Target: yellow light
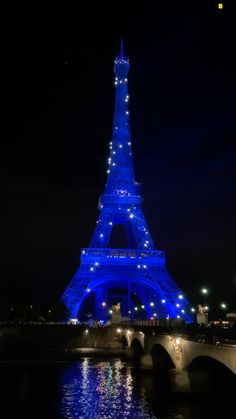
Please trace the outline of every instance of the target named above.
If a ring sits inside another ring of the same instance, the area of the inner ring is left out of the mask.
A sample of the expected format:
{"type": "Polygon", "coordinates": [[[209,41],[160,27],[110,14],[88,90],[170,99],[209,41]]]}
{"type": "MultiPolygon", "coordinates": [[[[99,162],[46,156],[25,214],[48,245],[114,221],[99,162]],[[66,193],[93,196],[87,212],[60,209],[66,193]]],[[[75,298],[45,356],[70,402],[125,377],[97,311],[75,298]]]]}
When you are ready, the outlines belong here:
{"type": "Polygon", "coordinates": [[[223,3],[218,3],[218,9],[223,9],[223,3]]]}

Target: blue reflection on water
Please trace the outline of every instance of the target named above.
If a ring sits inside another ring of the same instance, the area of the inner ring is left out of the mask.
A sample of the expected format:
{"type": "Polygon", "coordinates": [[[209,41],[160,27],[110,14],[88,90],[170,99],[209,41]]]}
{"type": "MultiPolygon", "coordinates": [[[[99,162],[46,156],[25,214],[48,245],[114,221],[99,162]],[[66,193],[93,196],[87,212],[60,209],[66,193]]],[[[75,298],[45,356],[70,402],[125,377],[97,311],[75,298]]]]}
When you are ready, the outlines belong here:
{"type": "Polygon", "coordinates": [[[120,360],[103,361],[93,364],[92,360],[88,358],[84,358],[82,363],[71,363],[63,373],[61,384],[61,407],[60,412],[63,418],[69,419],[80,418],[97,418],[101,419],[118,418],[155,418],[146,403],[143,394],[135,390],[130,368],[120,360]]]}

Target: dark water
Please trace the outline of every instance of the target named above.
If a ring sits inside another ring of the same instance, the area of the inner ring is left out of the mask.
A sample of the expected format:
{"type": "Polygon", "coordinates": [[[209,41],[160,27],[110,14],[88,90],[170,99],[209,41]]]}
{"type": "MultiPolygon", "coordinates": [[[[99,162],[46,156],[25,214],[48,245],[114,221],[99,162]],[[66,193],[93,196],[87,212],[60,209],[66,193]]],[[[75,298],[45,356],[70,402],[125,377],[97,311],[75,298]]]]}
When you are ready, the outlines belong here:
{"type": "Polygon", "coordinates": [[[131,365],[118,359],[111,359],[103,360],[88,358],[84,358],[79,361],[68,363],[18,363],[0,364],[1,391],[0,396],[0,419],[33,418],[61,418],[65,419],[94,418],[104,419],[117,418],[149,418],[187,419],[220,418],[236,418],[235,409],[231,412],[227,398],[201,397],[193,398],[188,396],[178,395],[178,396],[168,393],[164,377],[158,377],[151,371],[138,370],[131,365]]]}

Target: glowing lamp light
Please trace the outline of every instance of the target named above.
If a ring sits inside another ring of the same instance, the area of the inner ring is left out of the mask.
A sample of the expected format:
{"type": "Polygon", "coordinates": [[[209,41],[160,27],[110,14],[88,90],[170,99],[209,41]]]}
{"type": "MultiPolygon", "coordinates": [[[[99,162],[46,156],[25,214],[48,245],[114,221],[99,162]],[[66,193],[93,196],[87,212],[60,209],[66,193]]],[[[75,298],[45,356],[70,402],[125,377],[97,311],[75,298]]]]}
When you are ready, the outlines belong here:
{"type": "Polygon", "coordinates": [[[134,218],[134,214],[132,212],[129,216],[129,218],[133,219],[134,218]]]}
{"type": "Polygon", "coordinates": [[[222,303],[220,304],[221,308],[226,309],[227,307],[228,306],[224,303],[222,303]]]}
{"type": "Polygon", "coordinates": [[[153,307],[154,305],[154,303],[152,302],[150,302],[150,306],[153,307]]]}
{"type": "Polygon", "coordinates": [[[111,310],[109,310],[109,314],[112,314],[114,312],[111,310]]]}
{"type": "Polygon", "coordinates": [[[89,330],[87,328],[85,331],[85,334],[88,334],[89,332],[89,330]]]}
{"type": "Polygon", "coordinates": [[[95,262],[95,266],[99,266],[99,263],[97,262],[95,262]]]}
{"type": "Polygon", "coordinates": [[[195,308],[191,308],[191,312],[195,312],[195,308]]]}
{"type": "Polygon", "coordinates": [[[182,300],[183,299],[183,295],[179,295],[178,298],[182,300]]]}
{"type": "Polygon", "coordinates": [[[116,330],[118,334],[119,334],[123,331],[119,328],[116,330]]]}
{"type": "Polygon", "coordinates": [[[145,306],[143,305],[140,307],[143,309],[145,309],[145,306]]]}
{"type": "Polygon", "coordinates": [[[155,317],[157,317],[157,314],[155,313],[152,315],[155,317]]]}
{"type": "Polygon", "coordinates": [[[207,294],[208,292],[209,291],[205,288],[204,288],[201,290],[203,294],[207,294]]]}
{"type": "Polygon", "coordinates": [[[179,320],[181,318],[178,314],[177,317],[179,320]]]}
{"type": "Polygon", "coordinates": [[[223,7],[223,3],[218,3],[218,9],[222,10],[224,6],[223,7]]]}
{"type": "Polygon", "coordinates": [[[180,311],[183,313],[185,313],[185,310],[183,309],[180,311]]]}
{"type": "Polygon", "coordinates": [[[111,226],[114,224],[110,221],[109,224],[111,226]]]}
{"type": "Polygon", "coordinates": [[[103,238],[104,236],[104,234],[102,232],[100,235],[100,238],[103,238]]]}
{"type": "Polygon", "coordinates": [[[164,303],[167,301],[164,299],[162,299],[161,302],[164,303]]]}
{"type": "Polygon", "coordinates": [[[134,310],[137,311],[138,311],[138,307],[134,307],[134,310]]]}
{"type": "Polygon", "coordinates": [[[106,302],[102,302],[102,306],[105,307],[106,306],[106,302]]]}
{"type": "Polygon", "coordinates": [[[180,306],[180,304],[177,303],[176,306],[178,309],[180,306]]]}
{"type": "Polygon", "coordinates": [[[88,293],[92,291],[91,290],[90,288],[86,288],[88,289],[86,290],[88,293]]]}
{"type": "Polygon", "coordinates": [[[94,267],[90,267],[90,271],[94,271],[94,267]]]}
{"type": "Polygon", "coordinates": [[[206,311],[209,311],[209,307],[207,306],[204,307],[206,311]]]}

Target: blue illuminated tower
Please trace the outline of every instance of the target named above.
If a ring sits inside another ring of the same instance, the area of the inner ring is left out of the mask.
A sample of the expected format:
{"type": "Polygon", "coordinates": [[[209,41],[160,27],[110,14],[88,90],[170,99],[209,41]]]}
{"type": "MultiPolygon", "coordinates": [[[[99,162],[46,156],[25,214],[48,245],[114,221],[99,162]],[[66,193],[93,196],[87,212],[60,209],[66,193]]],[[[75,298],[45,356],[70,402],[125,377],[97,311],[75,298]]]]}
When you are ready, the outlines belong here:
{"type": "Polygon", "coordinates": [[[122,41],[120,53],[116,59],[114,65],[116,92],[113,131],[108,161],[107,182],[104,193],[100,196],[99,205],[100,212],[96,227],[89,247],[82,249],[80,266],[72,280],[62,296],[62,300],[68,308],[71,318],[79,317],[89,308],[95,319],[107,319],[108,309],[115,303],[120,302],[123,316],[133,316],[136,310],[141,310],[140,317],[181,317],[188,321],[188,316],[185,311],[188,302],[165,268],[165,255],[164,251],[156,249],[144,217],[141,206],[142,200],[138,185],[135,180],[133,163],[130,125],[128,83],[129,61],[124,54],[122,41]]]}

